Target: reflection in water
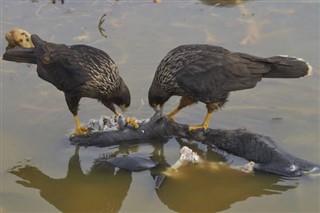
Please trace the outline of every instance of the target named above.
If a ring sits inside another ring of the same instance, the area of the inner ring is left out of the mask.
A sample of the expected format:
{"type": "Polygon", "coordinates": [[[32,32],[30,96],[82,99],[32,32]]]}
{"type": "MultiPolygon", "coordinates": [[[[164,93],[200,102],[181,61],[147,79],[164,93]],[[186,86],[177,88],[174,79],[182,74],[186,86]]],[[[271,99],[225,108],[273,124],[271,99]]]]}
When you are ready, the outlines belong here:
{"type": "Polygon", "coordinates": [[[283,192],[296,187],[297,186],[286,186],[277,184],[279,177],[267,175],[255,175],[244,173],[224,167],[219,168],[214,171],[192,165],[192,166],[183,168],[180,172],[184,175],[178,175],[175,177],[168,178],[161,188],[157,192],[161,201],[171,209],[178,212],[216,212],[228,209],[235,203],[239,201],[243,201],[251,197],[258,197],[265,195],[279,194],[283,192]]]}
{"type": "MultiPolygon", "coordinates": [[[[212,212],[221,211],[227,209],[236,202],[245,200],[251,197],[257,197],[265,195],[279,194],[290,189],[297,187],[297,185],[281,185],[281,180],[278,176],[263,174],[248,174],[232,169],[224,164],[216,164],[215,168],[196,165],[190,165],[183,168],[174,174],[167,177],[161,188],[157,192],[158,196],[163,203],[171,209],[178,212],[182,212],[186,211],[190,212],[207,211],[212,212]]],[[[42,197],[61,211],[66,212],[118,212],[120,209],[130,187],[132,180],[132,173],[121,169],[116,171],[112,166],[104,162],[95,161],[88,174],[84,174],[81,168],[79,157],[79,148],[76,148],[75,154],[70,158],[67,174],[65,178],[57,179],[52,178],[41,172],[38,168],[28,165],[21,168],[17,168],[13,169],[9,172],[23,179],[16,182],[26,187],[39,189],[42,197]]],[[[150,170],[151,175],[154,179],[171,165],[165,160],[164,145],[164,141],[152,141],[150,144],[154,150],[150,153],[150,158],[160,165],[150,170]]],[[[195,151],[203,158],[215,162],[227,161],[226,157],[218,153],[207,147],[207,151],[198,148],[196,143],[187,145],[195,151]]],[[[133,146],[122,145],[119,150],[109,155],[113,157],[123,153],[125,155],[134,150],[128,147],[133,146]]],[[[181,147],[186,144],[178,139],[177,140],[181,147]]],[[[139,149],[136,143],[133,147],[139,149]]]]}
{"type": "Polygon", "coordinates": [[[57,179],[52,178],[43,173],[37,168],[29,165],[9,172],[23,179],[23,181],[16,181],[21,185],[32,188],[39,189],[41,197],[46,200],[62,212],[118,212],[126,195],[131,183],[131,172],[120,170],[115,173],[115,168],[106,164],[94,164],[88,174],[84,174],[81,168],[79,158],[79,148],[76,148],[75,154],[69,159],[68,171],[65,178],[57,179]]]}
{"type": "MultiPolygon", "coordinates": [[[[217,163],[214,167],[191,165],[180,169],[178,173],[168,177],[161,188],[157,192],[158,196],[162,202],[172,210],[179,212],[216,212],[228,209],[235,203],[239,201],[243,201],[251,197],[259,197],[265,195],[280,194],[283,192],[297,187],[297,185],[285,185],[281,184],[281,178],[278,176],[258,173],[252,174],[245,173],[238,170],[232,169],[225,164],[217,163]]],[[[202,158],[209,160],[210,159],[216,159],[213,161],[217,162],[217,158],[224,158],[211,150],[202,153],[202,158]]],[[[199,155],[201,151],[192,147],[199,155]]]]}

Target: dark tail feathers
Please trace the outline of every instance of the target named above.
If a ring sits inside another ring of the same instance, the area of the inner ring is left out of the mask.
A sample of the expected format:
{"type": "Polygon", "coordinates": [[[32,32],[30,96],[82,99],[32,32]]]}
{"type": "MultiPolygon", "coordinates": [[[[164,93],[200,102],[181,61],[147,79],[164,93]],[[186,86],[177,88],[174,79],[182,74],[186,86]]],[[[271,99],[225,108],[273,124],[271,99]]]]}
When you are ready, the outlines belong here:
{"type": "Polygon", "coordinates": [[[271,69],[270,72],[263,74],[264,79],[265,78],[297,78],[302,77],[306,75],[310,75],[312,72],[312,68],[310,64],[302,59],[298,58],[283,56],[273,56],[275,57],[266,58],[264,62],[268,63],[271,69]]]}

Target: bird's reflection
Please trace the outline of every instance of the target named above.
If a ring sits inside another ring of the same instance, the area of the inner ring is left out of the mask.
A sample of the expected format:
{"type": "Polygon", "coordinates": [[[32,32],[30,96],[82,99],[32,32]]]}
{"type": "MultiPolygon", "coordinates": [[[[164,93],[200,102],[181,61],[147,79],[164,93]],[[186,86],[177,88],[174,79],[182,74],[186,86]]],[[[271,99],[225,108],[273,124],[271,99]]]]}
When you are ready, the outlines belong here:
{"type": "Polygon", "coordinates": [[[79,148],[76,148],[75,154],[70,158],[66,177],[59,179],[52,178],[42,172],[37,167],[29,166],[9,171],[24,180],[16,182],[22,185],[31,188],[39,189],[41,197],[46,200],[62,212],[118,212],[126,195],[132,181],[131,172],[120,170],[115,173],[115,168],[107,164],[94,164],[91,168],[89,174],[84,174],[80,166],[79,153],[79,148]]]}
{"type": "MultiPolygon", "coordinates": [[[[281,178],[275,175],[259,174],[248,174],[232,169],[225,164],[217,164],[217,168],[208,168],[198,165],[189,165],[181,169],[175,174],[171,176],[167,176],[162,186],[157,190],[157,194],[162,203],[172,210],[179,212],[212,212],[221,211],[227,209],[236,202],[245,200],[251,197],[258,197],[264,195],[278,194],[296,187],[298,185],[285,185],[281,184],[281,178]]],[[[36,167],[28,165],[10,170],[9,172],[21,178],[17,183],[30,188],[39,189],[41,197],[53,205],[62,212],[118,212],[121,208],[122,204],[128,193],[132,179],[132,172],[115,168],[108,164],[95,161],[89,172],[85,173],[82,171],[79,156],[79,148],[76,148],[74,154],[69,161],[67,174],[65,178],[58,179],[50,177],[42,172],[36,167]]],[[[161,174],[171,166],[166,160],[165,143],[162,141],[150,141],[150,145],[153,149],[150,154],[150,158],[160,164],[149,171],[154,180],[160,174],[161,174]]],[[[204,159],[214,162],[221,161],[226,161],[225,157],[209,148],[198,148],[197,144],[185,143],[177,138],[177,146],[187,145],[200,155],[204,159]]],[[[123,144],[117,151],[112,153],[111,156],[125,155],[131,152],[139,151],[139,144],[123,144]]]]}

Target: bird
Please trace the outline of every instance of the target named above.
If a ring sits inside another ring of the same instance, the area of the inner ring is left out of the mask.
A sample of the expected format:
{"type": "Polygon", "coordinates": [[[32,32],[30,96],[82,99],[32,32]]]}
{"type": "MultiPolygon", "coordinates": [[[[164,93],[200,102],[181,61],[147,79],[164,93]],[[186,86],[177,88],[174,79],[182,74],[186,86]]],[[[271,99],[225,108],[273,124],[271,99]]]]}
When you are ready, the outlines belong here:
{"type": "Polygon", "coordinates": [[[69,46],[64,44],[59,44],[43,41],[38,35],[34,34],[30,37],[35,48],[14,48],[6,51],[3,56],[3,60],[25,63],[37,64],[37,73],[40,78],[54,85],[59,90],[64,92],[65,98],[68,108],[73,115],[76,128],[74,133],[70,136],[88,135],[88,129],[81,125],[78,116],[78,110],[80,99],[84,97],[96,99],[118,116],[120,114],[116,109],[114,105],[118,106],[123,110],[127,109],[130,105],[131,98],[129,89],[120,75],[117,67],[115,63],[108,54],[101,50],[87,45],[78,44],[69,46]]]}
{"type": "Polygon", "coordinates": [[[199,102],[206,103],[207,113],[202,124],[189,126],[189,131],[194,131],[198,129],[207,129],[209,125],[213,113],[221,108],[227,102],[230,92],[240,90],[253,88],[263,78],[298,78],[312,73],[312,68],[309,63],[299,58],[286,56],[260,57],[245,53],[235,52],[231,51],[219,46],[204,44],[185,44],[177,47],[168,52],[157,67],[152,83],[149,89],[148,96],[149,105],[156,110],[162,110],[165,102],[172,96],[180,96],[181,98],[178,107],[166,115],[170,120],[175,121],[174,116],[182,109],[192,104],[199,102]]]}

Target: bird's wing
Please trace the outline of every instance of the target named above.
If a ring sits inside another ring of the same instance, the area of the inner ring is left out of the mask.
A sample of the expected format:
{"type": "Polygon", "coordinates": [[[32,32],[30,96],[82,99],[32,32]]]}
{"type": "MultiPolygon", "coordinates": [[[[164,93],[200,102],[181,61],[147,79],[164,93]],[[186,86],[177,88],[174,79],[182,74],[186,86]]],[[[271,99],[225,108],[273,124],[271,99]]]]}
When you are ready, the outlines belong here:
{"type": "Polygon", "coordinates": [[[224,72],[227,77],[227,79],[222,86],[223,89],[229,91],[233,91],[246,89],[253,88],[261,79],[263,74],[270,71],[270,67],[266,64],[261,62],[262,58],[254,56],[248,54],[238,53],[232,53],[226,56],[226,63],[221,63],[221,68],[224,72]]]}
{"type": "Polygon", "coordinates": [[[59,89],[63,91],[75,90],[85,83],[89,79],[88,70],[88,66],[84,66],[89,62],[90,54],[85,52],[80,52],[69,47],[65,45],[54,44],[50,43],[46,43],[45,45],[42,45],[41,49],[37,49],[38,65],[37,71],[40,77],[48,81],[53,84],[59,89]]]}
{"type": "Polygon", "coordinates": [[[239,55],[219,55],[215,54],[214,56],[210,55],[207,55],[183,67],[178,73],[176,80],[180,88],[188,95],[197,97],[208,98],[212,97],[221,98],[218,96],[224,96],[231,91],[247,89],[254,87],[261,79],[262,74],[268,71],[264,65],[238,56],[239,55]]]}

